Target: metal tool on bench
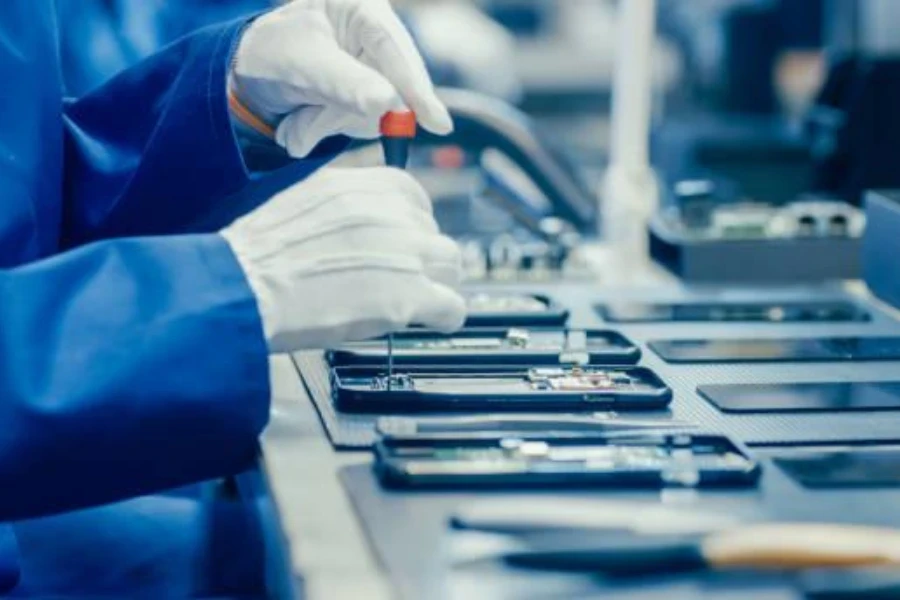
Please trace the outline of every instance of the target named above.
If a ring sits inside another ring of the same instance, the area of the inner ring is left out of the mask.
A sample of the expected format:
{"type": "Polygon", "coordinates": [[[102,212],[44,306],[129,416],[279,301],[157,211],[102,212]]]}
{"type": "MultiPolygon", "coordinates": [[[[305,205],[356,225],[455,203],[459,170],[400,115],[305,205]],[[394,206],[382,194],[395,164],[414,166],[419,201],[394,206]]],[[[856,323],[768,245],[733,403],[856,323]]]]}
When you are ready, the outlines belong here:
{"type": "Polygon", "coordinates": [[[416,436],[421,438],[470,437],[486,437],[504,434],[553,433],[576,435],[605,434],[640,431],[657,431],[691,429],[695,427],[693,423],[672,419],[636,417],[622,417],[612,412],[597,412],[593,413],[542,414],[538,413],[487,414],[479,415],[427,417],[382,417],[377,421],[376,430],[380,435],[397,437],[416,436]]]}
{"type": "Polygon", "coordinates": [[[513,536],[528,536],[552,533],[576,533],[596,532],[606,534],[629,533],[637,535],[701,535],[733,528],[746,522],[750,515],[721,512],[705,508],[641,501],[627,501],[565,496],[521,495],[513,505],[505,498],[487,498],[464,504],[454,510],[449,523],[455,532],[492,533],[513,536]]]}
{"type": "Polygon", "coordinates": [[[505,553],[502,558],[510,565],[529,568],[600,573],[611,575],[638,575],[733,569],[794,570],[821,568],[900,567],[900,529],[832,524],[802,523],[769,523],[747,525],[715,532],[704,536],[657,536],[593,534],[552,534],[530,538],[526,548],[505,553]]]}

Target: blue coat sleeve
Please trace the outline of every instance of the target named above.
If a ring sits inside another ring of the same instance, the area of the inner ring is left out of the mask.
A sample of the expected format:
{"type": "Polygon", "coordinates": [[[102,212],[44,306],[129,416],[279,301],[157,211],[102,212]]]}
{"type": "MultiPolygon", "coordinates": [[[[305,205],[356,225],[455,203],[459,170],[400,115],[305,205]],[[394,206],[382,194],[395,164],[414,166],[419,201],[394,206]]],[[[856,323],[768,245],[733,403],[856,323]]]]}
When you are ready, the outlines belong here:
{"type": "Polygon", "coordinates": [[[60,255],[0,273],[0,487],[0,521],[8,521],[99,504],[238,472],[251,466],[258,452],[258,437],[268,418],[269,387],[267,351],[254,298],[226,242],[216,234],[113,240],[90,244],[60,255]]]}
{"type": "Polygon", "coordinates": [[[267,195],[307,176],[343,149],[348,141],[339,137],[325,141],[308,159],[293,161],[273,143],[265,169],[275,184],[248,184],[254,174],[249,172],[233,129],[227,101],[227,71],[247,18],[208,28],[180,40],[125,71],[82,98],[67,101],[64,108],[65,136],[64,208],[62,227],[62,247],[72,247],[97,239],[216,230],[265,200],[267,195]]]}
{"type": "Polygon", "coordinates": [[[242,20],[202,30],[175,43],[121,74],[77,101],[67,101],[64,111],[65,131],[63,247],[70,247],[98,239],[183,231],[183,225],[203,214],[214,203],[238,191],[247,182],[248,174],[232,129],[226,95],[227,66],[246,21],[242,20]]]}

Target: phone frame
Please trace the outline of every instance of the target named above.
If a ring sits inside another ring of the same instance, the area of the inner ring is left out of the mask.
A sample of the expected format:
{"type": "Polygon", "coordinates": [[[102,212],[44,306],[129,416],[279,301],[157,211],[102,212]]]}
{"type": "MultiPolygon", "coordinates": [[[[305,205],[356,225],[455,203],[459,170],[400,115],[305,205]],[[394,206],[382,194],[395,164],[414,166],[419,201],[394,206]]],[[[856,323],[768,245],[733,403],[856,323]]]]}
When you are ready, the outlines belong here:
{"type": "MultiPolygon", "coordinates": [[[[476,488],[510,489],[529,488],[585,488],[596,487],[657,489],[670,486],[675,482],[667,481],[660,470],[636,470],[579,472],[575,469],[567,471],[521,472],[484,474],[460,472],[449,474],[411,474],[405,467],[409,461],[398,455],[397,450],[412,447],[428,447],[436,449],[471,448],[496,448],[502,443],[502,439],[488,440],[462,440],[446,439],[425,441],[391,438],[379,440],[374,447],[374,470],[382,485],[391,488],[416,489],[445,489],[476,488]]],[[[761,463],[751,455],[745,447],[723,435],[702,433],[654,435],[636,434],[631,438],[598,436],[593,438],[565,438],[545,440],[554,446],[617,445],[636,445],[662,439],[669,441],[677,437],[689,436],[695,444],[712,443],[722,444],[722,450],[739,454],[752,466],[746,470],[707,470],[699,472],[699,479],[694,487],[743,487],[756,485],[761,473],[761,463]]]]}
{"type": "MultiPolygon", "coordinates": [[[[645,367],[614,365],[586,365],[582,368],[625,372],[655,388],[652,393],[631,392],[611,390],[594,392],[536,390],[526,394],[456,393],[424,393],[417,390],[361,390],[349,388],[343,382],[350,378],[372,378],[386,375],[383,367],[339,367],[331,369],[332,396],[335,407],[342,412],[385,414],[389,412],[414,414],[470,412],[576,412],[580,411],[591,412],[611,410],[661,410],[668,407],[673,397],[672,389],[653,371],[645,367]],[[536,395],[547,399],[543,402],[534,400],[536,395]]],[[[524,377],[532,366],[504,366],[500,367],[426,367],[404,368],[402,373],[414,376],[428,376],[433,378],[461,376],[484,376],[495,374],[499,377],[524,377]]]]}
{"type": "MultiPolygon", "coordinates": [[[[507,349],[492,351],[478,348],[425,351],[418,349],[408,350],[398,346],[398,342],[410,339],[432,338],[437,340],[444,339],[489,336],[504,338],[512,327],[493,328],[478,327],[463,329],[454,334],[443,334],[428,330],[406,330],[394,334],[394,365],[404,367],[418,365],[493,365],[517,366],[527,364],[534,367],[563,365],[559,358],[568,351],[537,350],[525,348],[521,351],[511,351],[507,349]]],[[[638,363],[641,357],[641,349],[622,334],[612,330],[562,327],[528,327],[526,331],[538,333],[563,333],[573,331],[583,331],[588,339],[605,338],[610,346],[594,351],[589,351],[586,364],[621,365],[633,365],[638,363]]],[[[380,344],[373,346],[369,344],[350,344],[326,352],[326,359],[332,367],[387,365],[387,340],[379,337],[380,344]]]]}

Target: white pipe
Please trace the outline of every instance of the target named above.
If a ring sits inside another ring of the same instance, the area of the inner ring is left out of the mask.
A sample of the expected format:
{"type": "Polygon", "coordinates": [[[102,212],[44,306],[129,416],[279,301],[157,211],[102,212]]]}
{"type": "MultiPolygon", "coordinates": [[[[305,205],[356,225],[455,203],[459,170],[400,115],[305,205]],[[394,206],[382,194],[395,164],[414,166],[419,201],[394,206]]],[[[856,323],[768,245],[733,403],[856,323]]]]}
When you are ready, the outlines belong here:
{"type": "Polygon", "coordinates": [[[648,148],[650,131],[653,72],[652,60],[655,40],[656,0],[619,0],[616,53],[612,97],[611,164],[630,173],[642,173],[649,168],[648,148]]]}
{"type": "Polygon", "coordinates": [[[600,195],[602,235],[604,240],[617,257],[609,270],[628,273],[634,270],[622,261],[646,261],[648,254],[647,223],[658,205],[658,186],[649,162],[649,145],[653,83],[653,57],[655,45],[656,0],[619,0],[615,65],[612,99],[610,163],[605,174],[600,195]]]}

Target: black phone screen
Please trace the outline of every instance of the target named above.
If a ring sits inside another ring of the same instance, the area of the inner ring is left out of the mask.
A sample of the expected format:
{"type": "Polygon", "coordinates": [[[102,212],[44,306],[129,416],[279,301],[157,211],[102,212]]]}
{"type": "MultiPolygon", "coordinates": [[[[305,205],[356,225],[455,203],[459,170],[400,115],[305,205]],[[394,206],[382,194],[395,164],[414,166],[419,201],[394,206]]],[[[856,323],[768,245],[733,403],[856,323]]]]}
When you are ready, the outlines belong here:
{"type": "Polygon", "coordinates": [[[754,384],[726,385],[711,385],[698,387],[698,393],[724,412],[786,412],[892,410],[900,410],[900,382],[861,382],[855,383],[754,384]]]}
{"type": "Polygon", "coordinates": [[[900,486],[900,450],[896,447],[850,448],[832,451],[825,450],[797,452],[775,457],[774,462],[789,475],[803,486],[811,488],[832,488],[855,487],[900,486]]]}
{"type": "Polygon", "coordinates": [[[757,322],[764,323],[864,321],[870,318],[868,313],[851,302],[837,301],[818,301],[804,302],[792,301],[785,302],[653,303],[631,302],[619,302],[596,306],[595,308],[604,320],[611,322],[631,323],[654,322],[757,322]]]}
{"type": "Polygon", "coordinates": [[[874,337],[866,338],[855,337],[849,338],[748,339],[682,340],[670,340],[650,342],[649,347],[663,359],[672,363],[780,362],[829,361],[849,361],[900,360],[900,338],[890,337],[874,337]]]}
{"type": "Polygon", "coordinates": [[[839,358],[838,354],[819,340],[805,339],[790,340],[782,339],[723,339],[721,340],[679,340],[650,342],[649,347],[662,358],[668,362],[702,363],[731,362],[768,362],[823,360],[833,360],[839,358]]]}

